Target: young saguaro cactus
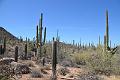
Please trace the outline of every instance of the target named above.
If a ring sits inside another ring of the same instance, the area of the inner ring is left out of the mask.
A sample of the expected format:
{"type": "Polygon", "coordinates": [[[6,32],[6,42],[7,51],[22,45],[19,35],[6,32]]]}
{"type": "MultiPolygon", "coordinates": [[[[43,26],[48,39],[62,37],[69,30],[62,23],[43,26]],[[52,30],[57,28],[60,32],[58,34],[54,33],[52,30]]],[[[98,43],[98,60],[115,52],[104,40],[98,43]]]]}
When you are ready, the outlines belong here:
{"type": "Polygon", "coordinates": [[[26,37],[25,49],[25,59],[27,59],[27,39],[26,37]]]}
{"type": "Polygon", "coordinates": [[[25,45],[25,59],[27,59],[27,42],[25,45]]]}
{"type": "Polygon", "coordinates": [[[18,46],[16,46],[15,49],[15,62],[19,61],[18,60],[18,46]]]}
{"type": "Polygon", "coordinates": [[[53,44],[52,48],[53,46],[52,53],[53,51],[52,58],[52,80],[57,80],[56,71],[57,58],[57,41],[54,41],[54,37],[53,39],[53,44]]]}

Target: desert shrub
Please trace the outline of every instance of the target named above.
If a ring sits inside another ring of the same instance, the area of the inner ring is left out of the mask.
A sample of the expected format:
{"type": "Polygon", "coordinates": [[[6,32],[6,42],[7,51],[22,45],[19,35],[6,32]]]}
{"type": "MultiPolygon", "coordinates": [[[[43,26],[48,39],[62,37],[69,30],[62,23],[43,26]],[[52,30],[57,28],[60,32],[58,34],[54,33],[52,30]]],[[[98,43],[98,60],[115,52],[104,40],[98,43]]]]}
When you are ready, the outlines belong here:
{"type": "Polygon", "coordinates": [[[75,53],[73,56],[73,60],[76,64],[81,65],[86,65],[86,60],[88,59],[89,55],[89,54],[84,52],[82,53],[75,53]]]}
{"type": "Polygon", "coordinates": [[[112,58],[111,62],[113,74],[118,75],[120,75],[120,54],[115,54],[112,58]]]}
{"type": "Polygon", "coordinates": [[[42,78],[43,76],[43,74],[38,70],[32,70],[31,75],[32,78],[42,78]]]}
{"type": "Polygon", "coordinates": [[[66,68],[66,67],[62,67],[58,69],[58,72],[59,74],[64,76],[68,74],[69,73],[69,69],[66,68]]]}
{"type": "Polygon", "coordinates": [[[69,60],[63,60],[60,64],[61,66],[66,67],[74,67],[75,65],[72,60],[68,59],[69,60]]]}
{"type": "Polygon", "coordinates": [[[75,80],[105,80],[99,77],[99,76],[92,73],[87,73],[83,74],[79,75],[79,77],[75,80]]]}
{"type": "Polygon", "coordinates": [[[111,54],[107,53],[93,53],[95,54],[91,54],[89,58],[86,62],[87,62],[87,66],[90,67],[88,68],[97,74],[103,74],[109,76],[112,72],[111,59],[111,54]]]}

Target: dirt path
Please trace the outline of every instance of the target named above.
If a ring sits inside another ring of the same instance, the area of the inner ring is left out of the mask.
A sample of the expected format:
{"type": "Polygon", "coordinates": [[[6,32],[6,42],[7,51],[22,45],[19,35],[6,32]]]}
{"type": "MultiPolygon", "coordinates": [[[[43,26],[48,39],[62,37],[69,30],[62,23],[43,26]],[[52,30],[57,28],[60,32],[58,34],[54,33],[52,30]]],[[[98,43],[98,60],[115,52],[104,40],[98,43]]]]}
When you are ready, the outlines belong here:
{"type": "MultiPolygon", "coordinates": [[[[68,68],[70,72],[70,73],[65,76],[63,76],[57,73],[58,80],[66,80],[66,79],[70,80],[74,80],[74,78],[68,78],[68,77],[79,73],[81,70],[80,68],[76,68],[68,67],[68,68]]],[[[18,80],[50,80],[50,76],[52,75],[52,70],[44,70],[47,72],[46,76],[45,74],[43,78],[31,78],[30,74],[23,74],[21,79],[18,80]]],[[[37,68],[39,69],[40,68],[38,64],[37,66],[33,60],[34,65],[35,65],[34,69],[37,68]]],[[[60,68],[60,65],[57,65],[57,69],[60,68]]]]}

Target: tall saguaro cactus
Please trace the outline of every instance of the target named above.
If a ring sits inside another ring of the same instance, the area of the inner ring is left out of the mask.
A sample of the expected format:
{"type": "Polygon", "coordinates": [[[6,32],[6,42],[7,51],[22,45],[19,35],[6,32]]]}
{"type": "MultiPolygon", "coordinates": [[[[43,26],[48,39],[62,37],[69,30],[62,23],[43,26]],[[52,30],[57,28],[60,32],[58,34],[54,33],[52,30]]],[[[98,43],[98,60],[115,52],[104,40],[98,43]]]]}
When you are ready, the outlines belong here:
{"type": "Polygon", "coordinates": [[[108,20],[108,11],[106,9],[106,46],[108,49],[109,45],[109,33],[108,20]]]}
{"type": "Polygon", "coordinates": [[[16,46],[15,49],[15,62],[19,61],[18,60],[18,46],[16,46]]]}
{"type": "Polygon", "coordinates": [[[43,14],[41,12],[41,16],[39,25],[39,29],[40,41],[40,46],[42,46],[42,28],[43,30],[42,24],[43,20],[42,22],[43,18],[43,14]]]}
{"type": "Polygon", "coordinates": [[[42,56],[42,31],[43,27],[42,26],[43,14],[41,12],[41,16],[39,24],[39,32],[40,44],[40,59],[42,56]]]}
{"type": "Polygon", "coordinates": [[[52,64],[52,80],[57,80],[56,71],[57,58],[57,41],[54,41],[54,37],[53,39],[53,46],[52,53],[53,51],[52,64]]]}
{"type": "Polygon", "coordinates": [[[36,41],[37,51],[37,55],[38,59],[43,57],[41,56],[43,55],[42,52],[42,47],[45,43],[46,39],[46,26],[44,30],[44,36],[43,33],[42,29],[43,31],[43,24],[42,26],[43,22],[42,24],[43,20],[43,14],[41,12],[41,16],[39,22],[39,26],[37,26],[36,37],[36,41]],[[45,37],[43,38],[42,39],[42,35],[45,37]]]}

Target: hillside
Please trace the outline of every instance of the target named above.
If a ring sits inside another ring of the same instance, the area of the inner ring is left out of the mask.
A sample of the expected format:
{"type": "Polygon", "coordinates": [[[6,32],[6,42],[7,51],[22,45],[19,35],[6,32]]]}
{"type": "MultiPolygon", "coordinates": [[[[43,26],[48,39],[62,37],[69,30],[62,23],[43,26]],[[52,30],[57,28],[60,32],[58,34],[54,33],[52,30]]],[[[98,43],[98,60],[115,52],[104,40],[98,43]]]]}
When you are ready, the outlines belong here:
{"type": "Polygon", "coordinates": [[[18,38],[16,37],[8,31],[6,30],[2,27],[0,27],[0,39],[4,39],[2,38],[6,37],[6,39],[11,40],[18,40],[18,38]]]}

